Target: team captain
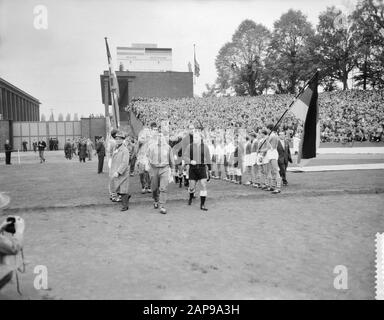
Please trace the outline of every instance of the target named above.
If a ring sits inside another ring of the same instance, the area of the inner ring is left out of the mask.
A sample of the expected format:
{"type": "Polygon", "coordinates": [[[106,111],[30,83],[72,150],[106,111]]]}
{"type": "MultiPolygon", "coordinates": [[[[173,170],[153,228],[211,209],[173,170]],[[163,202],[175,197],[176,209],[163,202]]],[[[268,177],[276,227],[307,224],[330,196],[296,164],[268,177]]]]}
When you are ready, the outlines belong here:
{"type": "Polygon", "coordinates": [[[189,172],[189,199],[188,204],[191,205],[193,200],[196,187],[198,180],[201,184],[200,197],[200,209],[204,211],[209,210],[205,207],[205,203],[207,195],[207,183],[210,179],[211,163],[211,158],[208,146],[204,143],[203,138],[199,131],[195,131],[193,135],[193,142],[188,145],[183,152],[183,159],[187,168],[189,172]]]}

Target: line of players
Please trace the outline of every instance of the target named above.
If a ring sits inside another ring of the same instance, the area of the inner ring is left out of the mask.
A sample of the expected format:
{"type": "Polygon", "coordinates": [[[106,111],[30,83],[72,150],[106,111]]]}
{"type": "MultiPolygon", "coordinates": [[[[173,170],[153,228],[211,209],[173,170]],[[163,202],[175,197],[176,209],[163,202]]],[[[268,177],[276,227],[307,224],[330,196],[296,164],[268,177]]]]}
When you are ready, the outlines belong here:
{"type": "MultiPolygon", "coordinates": [[[[239,134],[227,136],[220,140],[216,141],[206,136],[202,130],[196,130],[191,124],[185,137],[170,141],[166,126],[159,128],[156,123],[152,123],[150,127],[142,130],[138,138],[138,143],[135,151],[136,159],[136,167],[139,172],[141,185],[145,192],[151,192],[154,200],[154,209],[160,208],[160,213],[164,214],[168,213],[165,207],[167,199],[168,184],[174,180],[182,188],[183,180],[189,194],[188,204],[191,205],[195,198],[196,186],[200,181],[200,208],[203,212],[208,210],[205,205],[207,194],[207,182],[212,178],[221,178],[241,185],[243,173],[252,178],[245,185],[252,186],[276,194],[281,192],[281,180],[284,185],[288,185],[285,174],[288,162],[292,162],[288,143],[284,138],[284,134],[277,135],[273,130],[273,124],[254,132],[250,132],[246,137],[239,134]]],[[[110,174],[110,199],[115,202],[122,202],[122,211],[128,210],[129,195],[129,155],[128,146],[125,142],[126,136],[123,132],[112,131],[108,147],[110,158],[109,168],[110,174]]]]}

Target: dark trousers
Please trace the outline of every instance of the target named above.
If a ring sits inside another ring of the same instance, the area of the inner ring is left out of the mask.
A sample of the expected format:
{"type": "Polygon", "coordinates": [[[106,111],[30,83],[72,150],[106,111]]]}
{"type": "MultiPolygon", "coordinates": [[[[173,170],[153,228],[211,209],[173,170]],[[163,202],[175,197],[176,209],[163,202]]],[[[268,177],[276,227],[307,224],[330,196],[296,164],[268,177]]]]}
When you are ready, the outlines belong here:
{"type": "Polygon", "coordinates": [[[104,156],[105,155],[101,156],[103,155],[98,155],[98,173],[102,173],[103,172],[104,156]]]}
{"type": "Polygon", "coordinates": [[[282,179],[283,183],[286,182],[287,182],[286,177],[286,172],[288,165],[288,163],[284,162],[282,162],[278,161],[279,170],[280,176],[282,179]]]}
{"type": "Polygon", "coordinates": [[[5,152],[5,156],[7,156],[5,158],[6,164],[11,164],[11,152],[5,152]]]}
{"type": "Polygon", "coordinates": [[[39,150],[39,156],[41,161],[45,161],[44,154],[44,150],[39,150]]]}
{"type": "Polygon", "coordinates": [[[142,187],[142,189],[149,189],[151,185],[151,180],[148,172],[147,171],[143,171],[145,172],[140,173],[140,180],[142,187]]]}
{"type": "Polygon", "coordinates": [[[133,156],[130,161],[130,173],[133,174],[134,172],[136,161],[136,156],[133,156]]]}

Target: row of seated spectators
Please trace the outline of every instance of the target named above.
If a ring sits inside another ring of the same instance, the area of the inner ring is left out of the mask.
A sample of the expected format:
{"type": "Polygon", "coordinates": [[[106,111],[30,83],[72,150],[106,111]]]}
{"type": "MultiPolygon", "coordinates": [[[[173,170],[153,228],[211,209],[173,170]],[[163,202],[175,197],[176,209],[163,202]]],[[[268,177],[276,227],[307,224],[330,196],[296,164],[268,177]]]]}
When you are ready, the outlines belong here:
{"type": "MultiPolygon", "coordinates": [[[[199,98],[165,99],[161,98],[143,99],[135,99],[131,106],[137,117],[147,125],[153,121],[168,121],[172,133],[179,132],[186,129],[191,122],[196,123],[209,130],[243,128],[247,130],[253,130],[271,123],[275,123],[293,100],[294,95],[263,95],[255,97],[221,97],[199,98]]],[[[379,142],[384,140],[383,130],[384,126],[384,91],[347,90],[349,91],[339,91],[319,93],[319,111],[321,130],[321,142],[341,142],[364,141],[379,142]]],[[[291,138],[302,130],[302,125],[289,111],[279,126],[291,138]]]]}

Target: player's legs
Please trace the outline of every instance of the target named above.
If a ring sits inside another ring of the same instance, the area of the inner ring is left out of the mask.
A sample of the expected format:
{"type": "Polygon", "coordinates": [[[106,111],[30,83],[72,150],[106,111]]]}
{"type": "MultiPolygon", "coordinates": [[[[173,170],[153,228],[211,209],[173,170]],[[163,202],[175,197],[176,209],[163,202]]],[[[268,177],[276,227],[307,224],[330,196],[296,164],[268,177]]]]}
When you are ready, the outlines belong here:
{"type": "Polygon", "coordinates": [[[207,195],[207,179],[201,179],[200,182],[201,186],[200,195],[200,209],[204,211],[205,211],[209,210],[205,207],[205,203],[207,195]]]}
{"type": "Polygon", "coordinates": [[[195,180],[189,180],[189,185],[188,189],[189,193],[189,199],[188,204],[191,205],[192,203],[193,198],[195,197],[195,192],[197,181],[195,180]]]}
{"type": "Polygon", "coordinates": [[[277,161],[277,160],[274,159],[270,161],[271,171],[272,183],[273,193],[280,193],[281,191],[281,179],[279,175],[279,167],[277,161]]]}

